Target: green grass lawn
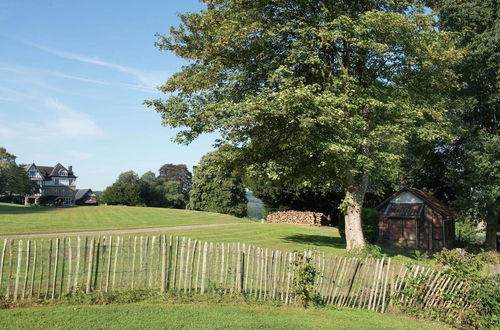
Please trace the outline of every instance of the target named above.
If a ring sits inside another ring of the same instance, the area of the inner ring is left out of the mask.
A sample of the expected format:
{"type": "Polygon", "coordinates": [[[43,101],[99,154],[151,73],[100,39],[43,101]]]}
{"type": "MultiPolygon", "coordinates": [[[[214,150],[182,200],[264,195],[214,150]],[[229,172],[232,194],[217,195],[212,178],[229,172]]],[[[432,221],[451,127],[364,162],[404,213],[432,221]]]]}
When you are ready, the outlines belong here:
{"type": "Polygon", "coordinates": [[[140,228],[170,226],[244,222],[248,222],[252,220],[237,218],[232,216],[213,213],[172,209],[118,206],[97,206],[91,207],[87,206],[62,208],[50,207],[28,207],[10,204],[0,203],[0,234],[54,233],[60,232],[140,228]]]}
{"type": "MultiPolygon", "coordinates": [[[[336,228],[279,224],[263,224],[247,219],[238,218],[227,215],[213,213],[159,208],[116,206],[76,207],[65,208],[43,207],[27,207],[0,203],[0,234],[24,234],[123,229],[206,224],[243,223],[236,226],[228,226],[180,229],[168,231],[154,232],[149,234],[164,234],[190,237],[195,239],[216,242],[240,242],[257,246],[290,251],[299,250],[314,249],[328,254],[345,255],[345,245],[336,228]]],[[[383,248],[382,252],[400,262],[412,261],[426,264],[429,260],[417,260],[413,250],[395,250],[383,248]]],[[[147,235],[147,233],[141,233],[136,235],[147,235]]],[[[126,236],[134,236],[133,233],[126,236]]]]}
{"type": "Polygon", "coordinates": [[[315,308],[306,309],[293,307],[281,307],[266,305],[226,304],[219,305],[203,303],[191,304],[140,302],[142,303],[98,305],[91,306],[81,305],[59,305],[8,309],[0,310],[0,329],[52,329],[56,328],[69,329],[214,329],[398,329],[447,329],[442,325],[415,319],[399,314],[381,314],[364,310],[352,309],[315,308]]]}

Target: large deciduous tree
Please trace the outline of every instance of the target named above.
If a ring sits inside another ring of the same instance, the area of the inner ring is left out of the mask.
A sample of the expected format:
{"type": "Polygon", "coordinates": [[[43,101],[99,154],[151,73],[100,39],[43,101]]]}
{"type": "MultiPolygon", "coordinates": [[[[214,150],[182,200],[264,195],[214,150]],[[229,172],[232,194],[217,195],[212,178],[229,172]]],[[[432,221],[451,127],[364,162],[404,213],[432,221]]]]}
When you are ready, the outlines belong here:
{"type": "Polygon", "coordinates": [[[360,213],[368,186],[375,191],[380,183],[397,176],[403,147],[409,135],[415,134],[430,140],[448,133],[445,118],[446,104],[444,94],[455,85],[455,73],[448,68],[459,56],[453,47],[450,34],[437,30],[433,13],[427,14],[417,1],[387,1],[214,0],[204,2],[208,7],[200,12],[181,15],[182,25],[170,29],[170,35],[161,36],[157,45],[191,62],[159,88],[169,95],[168,99],[144,101],[160,112],[164,125],[187,128],[177,135],[178,142],[189,143],[202,133],[218,131],[224,141],[238,148],[239,164],[244,167],[246,176],[266,174],[268,180],[290,186],[333,191],[339,188],[343,194],[342,208],[345,215],[347,249],[364,247],[360,213]]]}

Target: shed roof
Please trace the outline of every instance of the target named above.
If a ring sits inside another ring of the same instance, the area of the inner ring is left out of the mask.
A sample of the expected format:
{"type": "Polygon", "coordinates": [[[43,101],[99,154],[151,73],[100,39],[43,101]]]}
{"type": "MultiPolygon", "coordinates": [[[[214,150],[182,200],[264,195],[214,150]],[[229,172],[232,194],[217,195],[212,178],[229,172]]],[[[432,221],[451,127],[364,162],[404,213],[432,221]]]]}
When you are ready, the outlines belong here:
{"type": "MultiPolygon", "coordinates": [[[[389,197],[376,207],[377,210],[380,210],[387,206],[394,198],[403,192],[408,192],[418,197],[423,200],[425,204],[429,206],[437,212],[445,216],[457,216],[456,212],[451,210],[444,204],[438,200],[433,196],[429,193],[423,190],[408,187],[404,187],[389,197]]],[[[407,214],[413,214],[420,211],[420,209],[417,210],[415,204],[397,204],[391,203],[387,212],[392,209],[391,213],[396,211],[395,205],[400,205],[398,211],[407,214]]],[[[400,213],[403,216],[414,216],[412,215],[404,215],[400,213]]]]}

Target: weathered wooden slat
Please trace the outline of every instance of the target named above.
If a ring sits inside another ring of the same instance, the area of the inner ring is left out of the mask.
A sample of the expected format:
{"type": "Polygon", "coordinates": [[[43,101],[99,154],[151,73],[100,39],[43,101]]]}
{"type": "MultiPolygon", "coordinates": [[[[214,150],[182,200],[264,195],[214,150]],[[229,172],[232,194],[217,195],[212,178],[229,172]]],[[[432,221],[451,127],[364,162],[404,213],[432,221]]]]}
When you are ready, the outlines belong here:
{"type": "Polygon", "coordinates": [[[120,268],[119,289],[122,290],[123,286],[124,279],[125,265],[125,247],[126,245],[127,255],[126,259],[127,261],[127,271],[131,270],[130,269],[130,237],[126,237],[128,238],[122,238],[121,241],[121,251],[122,251],[120,259],[120,263],[121,267],[120,268]],[[125,246],[125,241],[127,242],[125,246]]]}
{"type": "Polygon", "coordinates": [[[195,276],[195,256],[198,249],[199,241],[197,240],[195,240],[193,244],[192,253],[190,262],[191,266],[190,265],[191,271],[191,273],[189,285],[188,292],[190,292],[194,289],[194,285],[193,280],[195,276]]]}
{"type": "Polygon", "coordinates": [[[379,293],[381,281],[384,268],[384,258],[382,258],[380,264],[380,266],[377,278],[375,285],[375,293],[373,302],[372,306],[372,310],[375,311],[376,311],[378,302],[379,302],[379,297],[380,291],[379,293]]]}
{"type": "Polygon", "coordinates": [[[6,296],[5,294],[7,301],[10,297],[11,285],[12,274],[13,270],[13,265],[14,245],[14,240],[11,240],[11,243],[9,247],[9,267],[7,281],[6,296]]]}
{"type": "Polygon", "coordinates": [[[220,252],[220,245],[221,244],[217,243],[214,245],[215,255],[215,260],[213,274],[213,279],[214,287],[216,287],[217,279],[219,278],[220,266],[219,258],[220,252]]]}
{"type": "Polygon", "coordinates": [[[41,240],[40,247],[40,275],[38,287],[38,292],[37,297],[40,298],[42,293],[42,289],[44,270],[44,256],[43,252],[44,242],[45,241],[41,240]]]}
{"type": "Polygon", "coordinates": [[[55,298],[57,279],[57,275],[59,259],[59,251],[60,239],[58,238],[56,238],[55,257],[54,268],[52,280],[52,284],[51,299],[53,299],[55,298]]]}
{"type": "Polygon", "coordinates": [[[382,300],[382,305],[380,311],[383,313],[385,310],[386,303],[387,287],[388,283],[388,279],[391,269],[391,259],[389,258],[388,260],[386,273],[384,281],[383,291],[382,300]]]}
{"type": "Polygon", "coordinates": [[[223,242],[221,245],[221,262],[219,280],[219,288],[220,292],[223,292],[224,288],[224,282],[225,258],[225,245],[223,242]]]}
{"type": "Polygon", "coordinates": [[[61,277],[59,285],[59,289],[58,296],[60,300],[62,297],[63,288],[64,284],[65,267],[66,253],[66,239],[64,238],[62,238],[62,244],[61,263],[61,277]]]}
{"type": "Polygon", "coordinates": [[[19,239],[18,243],[17,266],[15,280],[15,284],[13,296],[13,300],[17,302],[18,294],[19,280],[21,267],[23,250],[23,241],[19,239]]]}
{"type": "Polygon", "coordinates": [[[135,236],[134,239],[133,247],[132,260],[131,280],[131,288],[134,289],[135,285],[136,264],[137,245],[137,236],[135,236]]]}
{"type": "Polygon", "coordinates": [[[73,265],[72,243],[71,238],[72,237],[68,238],[68,275],[67,284],[66,293],[69,293],[71,289],[72,279],[73,265]]]}
{"type": "Polygon", "coordinates": [[[187,292],[188,279],[189,275],[190,256],[191,250],[191,238],[189,238],[187,242],[187,248],[186,255],[185,260],[186,258],[185,264],[184,275],[184,279],[183,288],[184,292],[187,292]]]}
{"type": "Polygon", "coordinates": [[[161,293],[165,292],[166,288],[166,263],[167,259],[166,258],[167,254],[167,250],[166,235],[162,235],[161,250],[162,257],[161,266],[161,272],[160,289],[160,293],[161,293]]]}
{"type": "Polygon", "coordinates": [[[2,252],[0,260],[0,289],[2,288],[3,278],[4,268],[6,249],[8,241],[7,239],[4,239],[4,243],[2,248],[2,252]]]}
{"type": "Polygon", "coordinates": [[[208,243],[206,242],[204,242],[203,253],[202,269],[201,276],[201,286],[200,293],[203,294],[205,293],[205,287],[206,273],[207,259],[208,243]]]}
{"type": "Polygon", "coordinates": [[[156,236],[153,236],[152,235],[150,247],[151,245],[150,253],[150,257],[148,281],[148,288],[152,288],[153,286],[153,276],[156,268],[155,265],[155,254],[156,240],[156,236]]]}
{"type": "MultiPolygon", "coordinates": [[[[31,272],[30,288],[29,292],[29,296],[30,300],[32,298],[34,294],[35,282],[35,278],[37,263],[37,240],[33,241],[33,264],[31,272]]],[[[1,284],[0,287],[1,289],[1,284]]]]}
{"type": "MultiPolygon", "coordinates": [[[[111,283],[112,290],[115,290],[116,276],[116,272],[118,259],[118,255],[120,250],[120,239],[121,239],[118,235],[116,238],[116,243],[115,254],[113,263],[112,280],[112,285],[111,283]]],[[[122,254],[123,256],[123,252],[122,250],[122,254]]]]}
{"type": "Polygon", "coordinates": [[[90,293],[92,289],[92,275],[93,271],[92,267],[93,265],[94,249],[95,241],[93,237],[91,240],[90,247],[88,255],[87,277],[86,286],[86,293],[90,293]]]}
{"type": "Polygon", "coordinates": [[[22,299],[25,299],[26,297],[26,293],[29,275],[29,268],[31,261],[31,254],[30,256],[31,250],[31,241],[29,240],[27,240],[26,261],[25,263],[24,280],[22,292],[22,299]]]}
{"type": "Polygon", "coordinates": [[[186,242],[186,238],[184,237],[182,237],[180,254],[179,265],[179,274],[178,285],[177,289],[180,290],[181,290],[183,282],[184,272],[184,257],[186,242]]]}
{"type": "Polygon", "coordinates": [[[202,252],[202,248],[201,241],[200,243],[199,241],[197,254],[198,254],[197,258],[197,262],[195,280],[195,292],[199,292],[198,291],[199,286],[201,290],[201,288],[199,284],[200,270],[201,260],[202,252]]]}
{"type": "Polygon", "coordinates": [[[380,266],[382,259],[378,259],[377,261],[376,259],[376,264],[375,268],[371,282],[370,297],[369,297],[367,309],[370,310],[372,310],[373,301],[375,293],[375,289],[377,281],[378,274],[379,272],[380,266]]]}

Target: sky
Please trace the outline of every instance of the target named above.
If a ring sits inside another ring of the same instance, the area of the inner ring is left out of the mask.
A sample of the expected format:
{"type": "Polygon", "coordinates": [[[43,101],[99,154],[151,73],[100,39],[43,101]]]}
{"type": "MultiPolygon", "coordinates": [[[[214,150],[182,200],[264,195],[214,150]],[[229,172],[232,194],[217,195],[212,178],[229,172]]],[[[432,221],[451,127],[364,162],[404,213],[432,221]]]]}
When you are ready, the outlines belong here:
{"type": "Polygon", "coordinates": [[[77,187],[101,190],[114,182],[121,172],[133,170],[140,175],[149,170],[157,171],[165,163],[196,165],[202,156],[213,149],[215,135],[204,135],[188,146],[175,144],[172,139],[177,130],[161,126],[161,117],[153,110],[142,106],[144,100],[167,96],[155,88],[164,83],[168,77],[189,63],[171,53],[161,52],[154,47],[155,33],[168,33],[169,27],[180,23],[177,13],[198,12],[203,6],[195,0],[171,1],[102,1],[1,0],[0,5],[0,146],[18,157],[16,162],[51,166],[60,163],[67,167],[71,165],[78,178],[77,187]]]}

